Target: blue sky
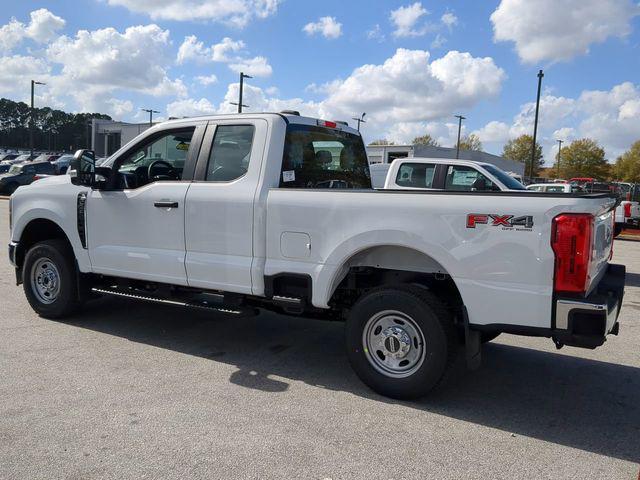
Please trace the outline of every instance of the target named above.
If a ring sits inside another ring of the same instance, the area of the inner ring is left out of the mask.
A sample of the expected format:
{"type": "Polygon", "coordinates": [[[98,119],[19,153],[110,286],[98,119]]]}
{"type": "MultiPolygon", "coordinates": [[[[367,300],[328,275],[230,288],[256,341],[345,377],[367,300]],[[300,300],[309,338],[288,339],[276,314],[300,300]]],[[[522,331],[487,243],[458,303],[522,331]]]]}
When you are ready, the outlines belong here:
{"type": "Polygon", "coordinates": [[[540,132],[547,162],[552,160],[556,138],[568,141],[588,135],[601,143],[611,161],[640,136],[639,34],[640,8],[634,0],[361,1],[241,0],[154,0],[2,1],[0,24],[0,96],[26,101],[31,77],[48,83],[38,90],[37,102],[72,111],[100,111],[126,121],[144,121],[140,108],[155,108],[164,117],[232,111],[229,101],[236,99],[238,70],[253,72],[255,78],[248,81],[246,96],[250,111],[296,108],[307,114],[345,120],[365,111],[369,120],[362,130],[367,142],[381,137],[403,143],[427,131],[448,147],[455,141],[455,113],[466,115],[465,132],[479,134],[488,152],[499,153],[505,141],[522,133],[531,133],[537,70],[545,69],[540,132]]]}

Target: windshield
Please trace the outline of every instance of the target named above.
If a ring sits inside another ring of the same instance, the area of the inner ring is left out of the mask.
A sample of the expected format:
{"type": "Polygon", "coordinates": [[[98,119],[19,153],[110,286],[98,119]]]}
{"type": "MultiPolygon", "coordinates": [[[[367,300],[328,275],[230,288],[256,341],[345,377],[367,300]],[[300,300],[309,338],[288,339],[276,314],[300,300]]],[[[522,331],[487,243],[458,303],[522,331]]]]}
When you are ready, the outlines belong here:
{"type": "Polygon", "coordinates": [[[8,171],[8,173],[12,174],[16,174],[21,173],[22,169],[22,166],[20,165],[12,165],[8,171]]]}
{"type": "Polygon", "coordinates": [[[334,129],[296,124],[289,124],[287,129],[280,182],[280,188],[328,188],[351,189],[372,189],[371,184],[368,161],[361,136],[334,129]]]}
{"type": "Polygon", "coordinates": [[[506,173],[493,165],[482,165],[486,170],[494,176],[510,190],[527,190],[522,184],[506,173]]]}

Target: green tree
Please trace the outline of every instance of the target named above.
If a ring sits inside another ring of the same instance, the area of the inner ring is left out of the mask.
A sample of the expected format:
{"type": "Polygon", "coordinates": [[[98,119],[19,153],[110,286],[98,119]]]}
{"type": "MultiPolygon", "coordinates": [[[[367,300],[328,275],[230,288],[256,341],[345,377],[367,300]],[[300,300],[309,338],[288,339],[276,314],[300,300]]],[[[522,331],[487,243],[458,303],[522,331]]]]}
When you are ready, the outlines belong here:
{"type": "MultiPolygon", "coordinates": [[[[600,179],[605,179],[609,177],[609,165],[605,158],[605,151],[600,147],[596,141],[588,138],[584,138],[572,142],[569,146],[562,149],[560,165],[560,173],[563,178],[586,177],[590,177],[600,179]]],[[[553,168],[557,172],[557,162],[553,168]]]]}
{"type": "Polygon", "coordinates": [[[460,140],[460,150],[464,150],[481,151],[483,147],[481,142],[478,136],[474,134],[471,134],[467,136],[463,136],[460,140]]]}
{"type": "Polygon", "coordinates": [[[429,134],[427,132],[427,134],[414,138],[412,142],[413,145],[419,145],[439,147],[440,145],[435,138],[434,138],[429,134]]]}
{"type": "Polygon", "coordinates": [[[640,140],[638,140],[621,156],[617,160],[613,170],[613,174],[616,179],[634,183],[640,182],[640,140]]]}
{"type": "Polygon", "coordinates": [[[391,142],[385,139],[378,139],[368,144],[371,146],[388,145],[395,145],[394,142],[391,142]]]}
{"type": "MultiPolygon", "coordinates": [[[[525,177],[530,175],[532,153],[533,137],[530,135],[524,134],[514,139],[511,139],[504,145],[502,155],[505,158],[525,164],[525,177]]],[[[539,170],[544,164],[542,149],[541,145],[536,141],[535,150],[535,156],[533,176],[537,175],[539,170]]]]}

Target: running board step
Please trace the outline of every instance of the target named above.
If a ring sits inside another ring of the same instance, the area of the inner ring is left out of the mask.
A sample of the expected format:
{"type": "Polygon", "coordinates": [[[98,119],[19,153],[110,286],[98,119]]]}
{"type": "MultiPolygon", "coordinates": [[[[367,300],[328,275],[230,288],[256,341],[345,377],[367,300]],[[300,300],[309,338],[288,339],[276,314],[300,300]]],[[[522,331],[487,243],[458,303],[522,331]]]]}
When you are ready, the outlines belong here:
{"type": "Polygon", "coordinates": [[[299,298],[295,297],[289,297],[274,295],[271,300],[276,305],[282,307],[286,311],[290,313],[301,314],[304,310],[305,304],[304,299],[299,298]]]}
{"type": "Polygon", "coordinates": [[[91,291],[100,294],[109,295],[163,304],[177,306],[202,309],[207,310],[214,311],[226,314],[247,316],[257,314],[256,309],[250,308],[237,308],[227,307],[223,305],[218,305],[204,301],[196,301],[190,300],[188,301],[176,299],[162,298],[130,292],[124,292],[120,290],[94,287],[91,291]]]}

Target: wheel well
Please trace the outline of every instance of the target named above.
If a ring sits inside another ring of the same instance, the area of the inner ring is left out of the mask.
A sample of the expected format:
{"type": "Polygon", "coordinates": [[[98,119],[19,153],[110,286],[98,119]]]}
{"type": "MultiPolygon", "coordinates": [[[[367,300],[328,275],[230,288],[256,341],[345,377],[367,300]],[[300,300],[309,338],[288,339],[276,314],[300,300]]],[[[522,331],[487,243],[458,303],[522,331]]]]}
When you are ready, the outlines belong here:
{"type": "Polygon", "coordinates": [[[448,306],[458,310],[463,304],[460,292],[451,276],[442,264],[430,256],[412,248],[396,245],[379,245],[358,252],[351,256],[343,265],[342,274],[336,280],[336,285],[333,289],[330,304],[348,309],[361,295],[374,288],[385,285],[402,284],[413,284],[429,289],[435,294],[448,306]]]}
{"type": "Polygon", "coordinates": [[[70,242],[64,231],[53,221],[45,219],[36,219],[29,222],[23,231],[18,244],[18,248],[16,254],[16,262],[19,268],[23,265],[25,255],[32,246],[44,240],[57,239],[61,239],[67,242],[71,248],[70,242]]]}

